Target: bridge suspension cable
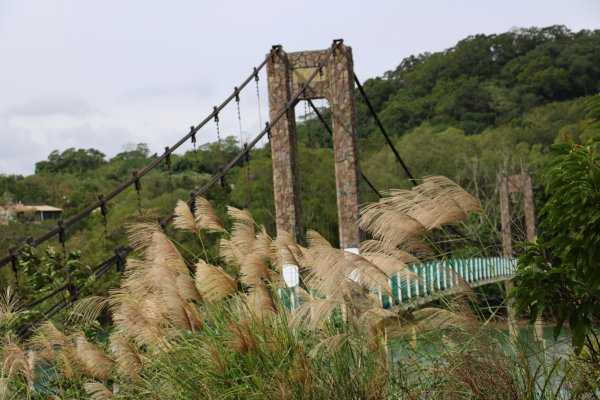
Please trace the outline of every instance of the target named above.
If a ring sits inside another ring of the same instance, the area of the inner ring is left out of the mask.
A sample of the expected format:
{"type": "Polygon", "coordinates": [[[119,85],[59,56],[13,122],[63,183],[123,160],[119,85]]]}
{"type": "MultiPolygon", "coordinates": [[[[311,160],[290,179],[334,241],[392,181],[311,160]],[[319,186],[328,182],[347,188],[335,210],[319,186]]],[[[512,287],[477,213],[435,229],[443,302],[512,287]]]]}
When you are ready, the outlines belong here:
{"type": "MultiPolygon", "coordinates": [[[[361,94],[379,129],[383,135],[388,145],[394,154],[397,161],[401,166],[403,168],[413,187],[418,184],[416,180],[405,163],[404,162],[383,125],[379,117],[367,95],[361,83],[355,73],[354,80],[361,94]]],[[[472,243],[479,244],[478,241],[468,237],[459,231],[453,226],[447,226],[446,229],[450,231],[450,232],[459,236],[463,239],[472,243]]]]}
{"type": "MultiPolygon", "coordinates": [[[[287,113],[290,108],[294,107],[300,97],[321,70],[337,48],[342,44],[342,40],[335,40],[330,48],[318,65],[302,86],[290,99],[286,104],[273,118],[270,124],[267,124],[263,130],[227,164],[221,168],[219,172],[212,177],[206,184],[195,193],[195,196],[201,196],[204,194],[246,155],[270,130],[271,126],[276,124],[287,113]]],[[[171,214],[171,215],[162,221],[166,224],[170,223],[175,216],[171,214]]],[[[193,200],[189,199],[187,204],[191,206],[193,200]]],[[[281,47],[276,47],[275,50],[278,51],[281,47]]]]}
{"type": "Polygon", "coordinates": [[[416,187],[417,182],[408,168],[400,156],[400,155],[387,132],[384,127],[377,113],[371,103],[358,78],[355,73],[354,80],[359,90],[379,129],[383,135],[387,143],[391,149],[394,154],[397,161],[401,166],[404,170],[412,185],[416,187]]]}
{"type": "MultiPolygon", "coordinates": [[[[222,102],[219,106],[215,106],[212,112],[201,122],[197,125],[191,127],[190,131],[171,147],[167,147],[164,153],[155,159],[139,172],[134,172],[130,178],[122,183],[113,190],[92,203],[76,214],[65,220],[60,220],[58,226],[46,232],[36,239],[30,238],[27,239],[27,244],[33,247],[35,247],[60,234],[64,234],[65,229],[86,217],[93,211],[118,195],[130,186],[135,185],[137,192],[141,188],[140,183],[140,179],[155,168],[183,144],[192,138],[194,143],[195,141],[197,132],[208,123],[214,119],[223,108],[238,97],[240,92],[252,81],[255,80],[259,73],[269,60],[281,47],[273,47],[259,66],[254,68],[252,72],[239,86],[235,88],[233,93],[222,102]]],[[[0,258],[0,268],[12,260],[15,261],[24,246],[18,248],[12,248],[8,255],[0,258]]]]}
{"type": "MultiPolygon", "coordinates": [[[[244,157],[246,157],[249,152],[260,140],[266,134],[271,130],[268,123],[264,129],[227,164],[223,167],[201,188],[197,191],[192,193],[187,203],[190,209],[193,205],[196,197],[204,194],[244,157]]],[[[321,70],[338,47],[342,44],[342,40],[335,40],[330,48],[317,67],[303,85],[290,99],[286,104],[275,116],[272,121],[273,126],[287,113],[290,108],[294,107],[299,98],[321,70]]],[[[70,306],[77,298],[85,283],[81,283],[73,288],[68,299],[63,298],[48,309],[35,321],[19,331],[20,336],[27,336],[31,334],[33,327],[40,323],[43,319],[51,317],[70,306]]],[[[133,249],[129,246],[115,250],[114,256],[95,267],[90,275],[98,278],[103,275],[114,265],[123,265],[125,259],[133,249]]],[[[195,139],[195,133],[204,125],[213,119],[215,114],[219,111],[230,101],[235,98],[236,94],[259,72],[256,68],[252,75],[219,107],[215,108],[212,113],[197,127],[192,127],[189,133],[170,149],[171,152],[190,138],[195,139]]],[[[70,287],[66,286],[58,289],[39,300],[33,302],[30,306],[37,305],[70,287]]],[[[160,227],[165,227],[175,218],[172,212],[168,217],[159,220],[160,227]]],[[[281,48],[274,46],[267,58],[260,66],[259,69],[263,67],[268,59],[281,48]]],[[[159,161],[155,160],[142,171],[146,173],[157,165],[159,161]]],[[[105,196],[104,201],[116,196],[116,194],[111,197],[105,196]]]]}
{"type": "MultiPolygon", "coordinates": [[[[320,121],[331,136],[333,136],[333,132],[331,128],[318,109],[313,102],[309,98],[308,103],[311,107],[320,121]]],[[[369,187],[379,198],[383,198],[381,194],[372,183],[365,175],[359,165],[360,174],[362,178],[369,187]]]]}

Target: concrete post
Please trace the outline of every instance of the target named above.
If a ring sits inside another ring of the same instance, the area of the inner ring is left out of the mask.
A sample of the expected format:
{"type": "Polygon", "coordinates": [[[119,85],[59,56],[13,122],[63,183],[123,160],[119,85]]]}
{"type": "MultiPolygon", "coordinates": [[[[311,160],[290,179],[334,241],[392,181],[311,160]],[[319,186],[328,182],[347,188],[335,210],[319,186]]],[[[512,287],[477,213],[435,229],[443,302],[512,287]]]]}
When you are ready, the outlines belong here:
{"type": "MultiPolygon", "coordinates": [[[[533,243],[537,238],[535,224],[535,208],[534,203],[531,177],[528,172],[524,172],[519,175],[508,176],[504,173],[498,174],[498,189],[500,200],[500,206],[503,247],[504,255],[509,258],[513,258],[512,240],[511,233],[509,209],[509,193],[521,192],[523,196],[523,202],[526,224],[526,230],[527,240],[533,243]]],[[[510,302],[507,306],[507,312],[509,315],[509,330],[512,337],[516,337],[516,333],[514,323],[514,308],[510,302]]],[[[534,327],[536,340],[544,343],[543,334],[543,324],[540,315],[535,323],[534,327]]],[[[505,286],[507,293],[514,286],[510,281],[506,281],[505,286]]]]}
{"type": "MultiPolygon", "coordinates": [[[[294,107],[290,107],[285,116],[271,126],[271,146],[276,217],[276,227],[290,233],[297,242],[303,237],[300,202],[299,171],[294,107]]],[[[291,79],[289,63],[287,54],[280,49],[267,64],[268,87],[269,97],[269,112],[271,121],[278,112],[284,108],[292,96],[290,83],[291,79]]]]}
{"type": "MultiPolygon", "coordinates": [[[[499,199],[500,201],[501,227],[502,233],[503,253],[505,257],[511,259],[513,255],[509,208],[509,180],[506,173],[501,173],[497,175],[499,199]]],[[[518,330],[516,325],[515,316],[516,312],[512,301],[508,300],[508,295],[513,287],[513,283],[508,279],[505,283],[507,318],[509,333],[509,337],[515,341],[518,337],[518,330]]]]}
{"type": "Polygon", "coordinates": [[[527,240],[532,242],[536,240],[537,238],[535,223],[535,209],[533,197],[532,183],[530,174],[526,172],[522,174],[522,186],[523,197],[526,228],[527,240]]]}
{"type": "MultiPolygon", "coordinates": [[[[537,237],[535,223],[535,208],[533,196],[532,183],[530,174],[527,171],[521,174],[522,191],[523,195],[524,208],[526,227],[527,240],[531,242],[536,241],[537,237]]],[[[545,340],[543,334],[543,323],[542,316],[539,314],[534,324],[535,339],[545,348],[545,340]]]]}
{"type": "Polygon", "coordinates": [[[498,189],[500,206],[501,224],[503,251],[504,256],[508,258],[513,258],[510,218],[509,207],[509,198],[508,177],[504,172],[497,175],[498,185],[498,189]]]}
{"type": "MultiPolygon", "coordinates": [[[[302,94],[299,100],[325,98],[329,101],[333,120],[333,137],[340,248],[356,247],[360,241],[360,233],[357,222],[360,202],[357,129],[354,100],[354,74],[351,48],[341,44],[322,70],[302,94]]],[[[286,116],[271,128],[271,140],[277,228],[292,233],[297,241],[303,233],[301,221],[296,127],[293,107],[286,116]]],[[[293,95],[298,92],[326,54],[327,50],[286,53],[280,50],[267,64],[270,115],[271,119],[282,109],[293,95]]]]}
{"type": "Polygon", "coordinates": [[[357,223],[359,212],[360,196],[357,135],[357,128],[354,99],[354,76],[351,49],[347,47],[342,47],[340,53],[334,56],[328,68],[332,71],[331,80],[331,94],[329,99],[332,112],[333,125],[332,123],[336,182],[337,201],[339,225],[340,247],[344,248],[357,247],[360,241],[360,233],[357,223]]]}

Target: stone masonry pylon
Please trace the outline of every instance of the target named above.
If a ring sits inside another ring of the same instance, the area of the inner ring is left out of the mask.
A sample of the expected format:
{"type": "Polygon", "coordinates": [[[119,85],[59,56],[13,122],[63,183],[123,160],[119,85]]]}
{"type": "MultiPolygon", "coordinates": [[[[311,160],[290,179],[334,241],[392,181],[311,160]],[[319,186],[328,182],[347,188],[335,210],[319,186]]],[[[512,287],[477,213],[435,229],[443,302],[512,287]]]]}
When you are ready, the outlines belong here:
{"type": "MultiPolygon", "coordinates": [[[[331,108],[339,231],[340,248],[356,247],[360,241],[360,233],[357,222],[360,201],[357,132],[354,98],[354,74],[351,48],[341,44],[299,99],[304,100],[324,98],[328,100],[331,108]]],[[[271,127],[271,141],[276,218],[277,228],[292,233],[297,240],[303,237],[301,216],[297,140],[294,110],[291,106],[285,117],[271,127]]],[[[270,118],[272,119],[304,84],[326,54],[327,50],[286,53],[280,47],[267,64],[270,118]]]]}
{"type": "MultiPolygon", "coordinates": [[[[528,241],[533,242],[536,240],[535,214],[531,176],[528,172],[524,172],[518,175],[513,175],[509,176],[505,172],[497,174],[497,186],[500,202],[501,225],[503,248],[504,256],[510,258],[514,257],[512,241],[511,222],[509,206],[509,195],[512,193],[522,193],[526,226],[526,235],[528,241]]],[[[514,305],[511,300],[507,300],[507,304],[508,324],[510,337],[514,339],[519,335],[516,326],[514,305]]],[[[541,316],[539,316],[535,324],[535,339],[543,342],[543,334],[541,316]]],[[[505,289],[507,293],[511,291],[514,285],[510,280],[505,282],[505,289]]]]}

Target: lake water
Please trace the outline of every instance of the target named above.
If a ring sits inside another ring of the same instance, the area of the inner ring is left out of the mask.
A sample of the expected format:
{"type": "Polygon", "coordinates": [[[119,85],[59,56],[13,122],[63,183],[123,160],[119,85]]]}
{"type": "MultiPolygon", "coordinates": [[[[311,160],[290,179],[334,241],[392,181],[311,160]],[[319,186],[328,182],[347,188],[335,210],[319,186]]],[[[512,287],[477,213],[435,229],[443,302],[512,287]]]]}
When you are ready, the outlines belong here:
{"type": "Polygon", "coordinates": [[[518,326],[518,339],[512,343],[506,325],[497,325],[484,327],[472,336],[466,335],[453,336],[451,333],[447,335],[440,332],[420,333],[413,335],[406,335],[403,339],[391,340],[389,344],[392,358],[395,362],[402,363],[410,362],[417,365],[417,370],[421,368],[436,367],[440,355],[450,346],[455,346],[457,350],[468,345],[469,340],[476,340],[486,345],[497,346],[511,361],[511,365],[526,366],[535,381],[538,392],[549,389],[552,394],[557,392],[568,398],[567,388],[561,387],[561,381],[564,375],[562,368],[555,368],[556,363],[572,355],[571,336],[568,327],[564,327],[556,341],[553,336],[553,325],[545,325],[536,327],[526,324],[518,326]]]}

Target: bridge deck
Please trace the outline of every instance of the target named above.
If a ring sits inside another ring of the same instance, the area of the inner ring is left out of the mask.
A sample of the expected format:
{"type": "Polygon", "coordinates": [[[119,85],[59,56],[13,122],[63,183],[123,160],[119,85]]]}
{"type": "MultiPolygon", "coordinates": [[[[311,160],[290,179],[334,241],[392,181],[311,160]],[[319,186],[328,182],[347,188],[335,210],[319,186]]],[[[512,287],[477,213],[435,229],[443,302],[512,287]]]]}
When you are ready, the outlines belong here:
{"type": "MultiPolygon", "coordinates": [[[[462,290],[465,286],[474,287],[510,279],[513,275],[516,264],[516,260],[499,257],[485,258],[457,259],[442,261],[435,261],[422,264],[409,264],[409,269],[413,276],[397,274],[390,279],[390,283],[394,297],[393,303],[400,304],[441,294],[450,294],[462,290]]],[[[384,308],[392,305],[390,296],[379,293],[384,308]]]]}
{"type": "MultiPolygon", "coordinates": [[[[422,304],[433,300],[441,295],[452,295],[463,291],[467,289],[508,280],[513,276],[517,260],[499,257],[485,258],[457,259],[441,261],[434,261],[421,264],[408,264],[409,273],[399,273],[391,277],[389,281],[394,297],[393,302],[389,295],[377,293],[384,307],[389,308],[395,305],[405,306],[422,304]]],[[[291,299],[296,303],[295,288],[289,289],[280,289],[279,293],[288,305],[291,299]]]]}

